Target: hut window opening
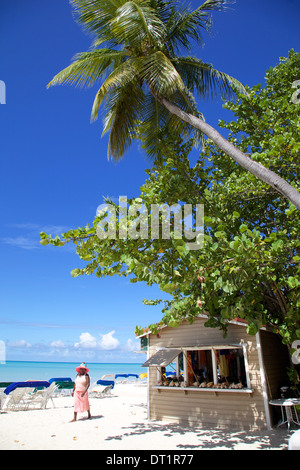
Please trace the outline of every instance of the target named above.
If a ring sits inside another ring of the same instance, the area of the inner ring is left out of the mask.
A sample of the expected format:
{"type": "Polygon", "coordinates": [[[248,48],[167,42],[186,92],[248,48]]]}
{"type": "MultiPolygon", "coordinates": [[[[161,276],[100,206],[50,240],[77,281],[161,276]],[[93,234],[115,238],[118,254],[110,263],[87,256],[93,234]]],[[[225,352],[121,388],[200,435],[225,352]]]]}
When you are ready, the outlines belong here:
{"type": "Polygon", "coordinates": [[[186,351],[185,360],[186,358],[186,367],[185,382],[186,386],[199,386],[202,384],[213,384],[213,373],[212,354],[212,350],[196,350],[194,351],[186,351]]]}
{"type": "Polygon", "coordinates": [[[193,386],[197,386],[201,388],[239,389],[247,387],[247,381],[244,354],[242,348],[231,349],[227,348],[221,349],[210,348],[203,350],[195,350],[185,351],[185,386],[189,387],[193,386]]]}
{"type": "Polygon", "coordinates": [[[149,359],[146,362],[143,366],[154,366],[157,370],[157,385],[160,386],[204,388],[223,389],[251,389],[247,358],[246,349],[245,345],[240,346],[230,345],[218,346],[196,347],[185,349],[168,349],[160,350],[149,359]]]}
{"type": "Polygon", "coordinates": [[[161,367],[157,368],[157,385],[162,385],[174,387],[178,387],[183,385],[184,379],[184,357],[182,351],[176,358],[173,363],[169,364],[165,367],[161,367]]]}

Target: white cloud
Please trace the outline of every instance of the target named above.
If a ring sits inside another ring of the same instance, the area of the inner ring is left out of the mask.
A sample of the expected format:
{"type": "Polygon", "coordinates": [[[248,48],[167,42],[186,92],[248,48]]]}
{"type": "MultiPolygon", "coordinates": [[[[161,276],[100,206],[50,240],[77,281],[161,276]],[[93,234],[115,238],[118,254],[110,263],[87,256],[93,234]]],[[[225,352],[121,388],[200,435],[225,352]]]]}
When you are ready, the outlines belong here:
{"type": "Polygon", "coordinates": [[[28,250],[37,249],[42,249],[40,242],[40,237],[39,233],[42,231],[48,234],[59,234],[68,230],[68,228],[60,225],[51,225],[45,226],[33,223],[19,223],[14,224],[10,224],[10,227],[15,230],[10,230],[10,235],[12,231],[17,232],[21,231],[22,233],[19,235],[0,238],[0,242],[9,245],[28,250]]]}
{"type": "Polygon", "coordinates": [[[13,342],[9,342],[8,341],[7,346],[19,348],[28,348],[32,347],[32,345],[24,340],[18,340],[13,342]]]}
{"type": "Polygon", "coordinates": [[[93,349],[97,347],[97,343],[96,338],[91,335],[90,333],[86,332],[85,332],[80,335],[80,341],[77,343],[75,343],[75,348],[80,348],[78,347],[89,349],[93,349]]]}
{"type": "Polygon", "coordinates": [[[61,341],[59,340],[55,340],[57,341],[52,341],[50,344],[51,347],[58,348],[64,348],[65,346],[65,344],[61,341]]]}
{"type": "Polygon", "coordinates": [[[80,341],[75,343],[75,348],[91,349],[108,350],[114,350],[118,348],[120,344],[119,340],[114,337],[115,331],[114,329],[108,333],[100,336],[102,337],[98,340],[88,332],[82,333],[79,338],[80,341]]]}
{"type": "Polygon", "coordinates": [[[115,330],[112,330],[112,331],[104,335],[102,335],[102,337],[100,341],[100,348],[106,350],[113,350],[117,348],[118,348],[119,344],[120,344],[118,339],[113,337],[114,333],[115,335],[115,330]]]}
{"type": "Polygon", "coordinates": [[[34,239],[27,237],[21,236],[17,236],[19,237],[6,237],[1,239],[2,242],[9,245],[16,246],[23,249],[29,249],[27,250],[34,249],[40,246],[38,244],[39,240],[38,239],[34,239]]]}

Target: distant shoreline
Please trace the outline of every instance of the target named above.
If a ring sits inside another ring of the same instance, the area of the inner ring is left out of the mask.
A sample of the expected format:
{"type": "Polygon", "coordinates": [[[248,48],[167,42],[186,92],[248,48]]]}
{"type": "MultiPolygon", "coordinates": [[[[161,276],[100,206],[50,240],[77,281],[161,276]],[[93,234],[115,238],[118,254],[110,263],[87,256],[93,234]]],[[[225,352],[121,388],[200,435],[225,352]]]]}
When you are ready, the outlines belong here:
{"type": "MultiPolygon", "coordinates": [[[[33,361],[8,361],[4,364],[0,364],[0,382],[8,382],[34,380],[49,380],[54,377],[69,377],[74,381],[76,377],[76,368],[81,362],[33,361]]],[[[98,381],[103,375],[124,374],[138,374],[145,372],[140,363],[100,363],[102,362],[93,363],[87,362],[87,365],[90,371],[89,374],[92,381],[98,381]]]]}

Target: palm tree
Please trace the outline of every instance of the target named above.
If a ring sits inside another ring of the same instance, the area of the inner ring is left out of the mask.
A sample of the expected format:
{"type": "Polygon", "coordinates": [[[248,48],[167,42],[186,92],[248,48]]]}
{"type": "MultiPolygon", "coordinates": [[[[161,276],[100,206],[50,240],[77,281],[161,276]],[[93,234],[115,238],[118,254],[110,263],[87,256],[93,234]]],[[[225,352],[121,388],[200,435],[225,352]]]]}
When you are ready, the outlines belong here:
{"type": "Polygon", "coordinates": [[[212,66],[190,55],[192,43],[202,44],[201,30],[209,31],[211,24],[211,11],[223,10],[231,0],[207,0],[194,11],[178,6],[175,0],[70,0],[73,7],[76,19],[87,31],[93,35],[94,41],[90,51],[77,54],[73,62],[54,77],[48,86],[66,83],[89,87],[100,81],[101,85],[96,95],[92,109],[91,120],[97,120],[100,106],[105,98],[104,133],[109,132],[108,157],[117,160],[123,157],[125,152],[135,138],[142,136],[147,148],[155,157],[163,136],[170,129],[184,135],[192,133],[197,140],[203,134],[210,138],[218,147],[245,169],[274,188],[300,209],[300,193],[281,177],[252,159],[226,140],[219,132],[204,121],[196,106],[196,97],[214,97],[218,92],[228,99],[236,92],[246,93],[243,85],[237,80],[225,73],[215,70],[212,66]],[[181,55],[182,50],[187,55],[181,55]]]}

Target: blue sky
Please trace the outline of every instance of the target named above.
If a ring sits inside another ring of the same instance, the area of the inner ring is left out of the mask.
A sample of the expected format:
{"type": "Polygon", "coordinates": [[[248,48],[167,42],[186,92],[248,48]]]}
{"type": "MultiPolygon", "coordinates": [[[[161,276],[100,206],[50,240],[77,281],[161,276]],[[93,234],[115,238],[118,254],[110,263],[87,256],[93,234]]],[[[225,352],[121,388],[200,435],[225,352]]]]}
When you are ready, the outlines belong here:
{"type": "MultiPolygon", "coordinates": [[[[102,127],[101,120],[90,125],[90,113],[96,89],[83,90],[66,86],[46,89],[46,85],[56,73],[69,64],[73,54],[88,49],[91,41],[73,20],[69,0],[0,0],[0,79],[6,83],[6,104],[0,104],[0,130],[1,180],[0,267],[0,339],[6,343],[7,360],[29,360],[105,362],[140,362],[140,356],[133,353],[138,347],[134,333],[135,326],[160,321],[160,308],[143,306],[143,298],[161,298],[162,294],[157,288],[139,284],[130,284],[128,280],[119,277],[100,280],[91,276],[72,279],[69,271],[82,265],[72,247],[61,248],[43,247],[39,244],[39,234],[41,230],[54,235],[67,229],[85,225],[93,220],[98,205],[103,202],[103,196],[136,196],[145,179],[144,170],[151,166],[138,146],[129,151],[123,161],[117,164],[106,160],[107,137],[101,138],[102,127]]],[[[237,0],[227,13],[215,13],[213,35],[205,35],[205,47],[195,52],[199,57],[250,86],[264,82],[265,71],[279,62],[279,57],[286,56],[291,47],[300,52],[300,37],[299,33],[300,5],[298,0],[237,0]]],[[[217,126],[219,118],[232,119],[229,111],[223,110],[221,101],[197,103],[210,125],[217,126]]]]}

